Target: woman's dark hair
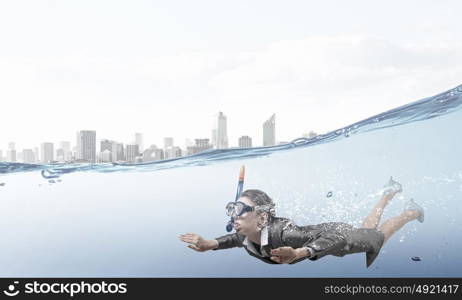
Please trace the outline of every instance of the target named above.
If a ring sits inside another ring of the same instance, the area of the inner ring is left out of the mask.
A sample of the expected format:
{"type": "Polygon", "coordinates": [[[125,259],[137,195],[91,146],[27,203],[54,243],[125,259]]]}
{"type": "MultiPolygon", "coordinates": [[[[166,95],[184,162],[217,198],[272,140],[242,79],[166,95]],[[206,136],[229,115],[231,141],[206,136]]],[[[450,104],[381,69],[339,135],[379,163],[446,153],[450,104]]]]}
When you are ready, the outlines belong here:
{"type": "Polygon", "coordinates": [[[257,211],[263,212],[267,212],[270,217],[274,217],[275,215],[275,204],[273,200],[264,192],[260,190],[254,189],[248,189],[243,192],[240,196],[249,198],[250,200],[256,204],[257,211]]]}

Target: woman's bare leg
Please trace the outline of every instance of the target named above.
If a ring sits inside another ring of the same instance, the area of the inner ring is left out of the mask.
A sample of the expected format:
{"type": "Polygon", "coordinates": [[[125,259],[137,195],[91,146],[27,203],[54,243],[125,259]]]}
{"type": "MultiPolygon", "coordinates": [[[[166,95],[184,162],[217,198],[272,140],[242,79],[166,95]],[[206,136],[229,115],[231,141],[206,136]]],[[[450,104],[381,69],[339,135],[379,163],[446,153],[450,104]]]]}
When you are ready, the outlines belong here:
{"type": "Polygon", "coordinates": [[[384,243],[396,232],[400,229],[407,223],[416,219],[421,215],[421,212],[417,210],[404,210],[399,216],[391,218],[383,222],[384,223],[380,226],[378,230],[383,232],[385,236],[384,243]]]}
{"type": "Polygon", "coordinates": [[[382,215],[385,208],[389,202],[394,196],[397,193],[390,193],[382,196],[382,197],[369,214],[364,220],[361,228],[365,228],[376,229],[380,221],[382,215]]]}
{"type": "Polygon", "coordinates": [[[382,197],[369,214],[364,220],[363,223],[362,228],[376,229],[379,223],[384,210],[386,206],[389,202],[397,193],[402,192],[402,187],[400,183],[395,181],[390,177],[389,181],[385,184],[383,192],[382,197]]]}

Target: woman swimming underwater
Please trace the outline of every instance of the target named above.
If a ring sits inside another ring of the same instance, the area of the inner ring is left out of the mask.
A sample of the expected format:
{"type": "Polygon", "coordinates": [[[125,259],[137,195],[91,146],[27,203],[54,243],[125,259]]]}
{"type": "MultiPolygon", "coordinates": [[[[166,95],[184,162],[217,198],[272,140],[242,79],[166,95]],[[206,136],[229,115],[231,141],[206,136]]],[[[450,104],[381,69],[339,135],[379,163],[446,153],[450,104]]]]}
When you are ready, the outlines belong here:
{"type": "Polygon", "coordinates": [[[424,219],[424,210],[411,199],[406,203],[405,208],[401,214],[385,221],[379,226],[380,219],[386,206],[396,194],[402,191],[402,185],[391,178],[385,186],[380,200],[364,220],[361,228],[356,228],[351,225],[340,222],[333,222],[304,226],[298,226],[288,219],[275,216],[274,202],[265,192],[254,189],[250,189],[243,192],[238,200],[227,205],[227,214],[232,217],[235,233],[225,235],[209,241],[194,233],[180,234],[181,241],[188,243],[188,247],[199,252],[237,247],[244,247],[249,254],[267,263],[276,264],[291,264],[299,262],[305,259],[316,260],[326,255],[343,256],[349,254],[365,252],[367,268],[371,265],[378,255],[382,246],[390,237],[407,223],[416,219],[422,223],[424,219]]]}

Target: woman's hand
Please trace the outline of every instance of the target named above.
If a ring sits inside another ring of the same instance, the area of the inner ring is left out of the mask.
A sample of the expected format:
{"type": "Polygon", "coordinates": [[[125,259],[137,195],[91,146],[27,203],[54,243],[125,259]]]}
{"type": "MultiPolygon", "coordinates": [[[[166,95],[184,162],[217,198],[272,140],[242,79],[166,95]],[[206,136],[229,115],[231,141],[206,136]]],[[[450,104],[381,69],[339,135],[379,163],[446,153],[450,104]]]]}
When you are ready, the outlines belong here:
{"type": "Polygon", "coordinates": [[[189,244],[188,247],[199,252],[202,252],[214,249],[218,247],[218,242],[215,240],[207,240],[203,239],[200,235],[192,233],[188,233],[179,236],[180,240],[184,242],[189,244]]]}
{"type": "Polygon", "coordinates": [[[291,263],[296,260],[304,257],[309,256],[309,251],[305,248],[301,248],[295,249],[291,247],[278,247],[280,248],[272,249],[271,252],[271,260],[275,261],[275,262],[288,264],[291,263]]]}

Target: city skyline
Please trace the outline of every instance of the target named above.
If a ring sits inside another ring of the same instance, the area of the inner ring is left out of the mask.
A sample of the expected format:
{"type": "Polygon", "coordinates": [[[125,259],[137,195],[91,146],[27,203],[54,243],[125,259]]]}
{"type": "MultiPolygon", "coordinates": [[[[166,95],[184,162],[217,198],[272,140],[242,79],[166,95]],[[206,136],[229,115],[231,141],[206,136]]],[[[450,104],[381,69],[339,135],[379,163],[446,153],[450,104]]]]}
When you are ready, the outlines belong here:
{"type": "MultiPolygon", "coordinates": [[[[214,130],[219,129],[216,136],[220,138],[223,147],[238,147],[239,143],[239,138],[246,135],[252,137],[253,144],[263,146],[264,133],[261,129],[264,120],[269,118],[262,118],[256,128],[252,128],[237,135],[232,127],[228,131],[228,117],[221,110],[208,120],[204,120],[203,124],[213,124],[211,129],[203,130],[203,134],[198,134],[191,136],[187,136],[183,138],[173,137],[178,141],[177,145],[183,148],[187,148],[187,141],[198,137],[209,138],[211,143],[214,144],[214,130]],[[228,132],[233,132],[234,138],[228,138],[228,132]],[[250,132],[259,132],[251,136],[250,132]]],[[[6,142],[5,145],[0,144],[0,150],[5,150],[9,148],[9,144],[13,141],[17,149],[25,149],[39,147],[43,141],[36,137],[33,139],[39,142],[33,142],[26,140],[21,135],[6,142]]],[[[99,139],[104,141],[104,139],[117,141],[125,144],[137,144],[137,131],[130,131],[126,137],[122,138],[116,138],[121,135],[114,132],[104,135],[99,133],[99,139]]],[[[146,147],[153,144],[163,148],[164,140],[168,135],[164,136],[147,131],[147,133],[143,133],[139,143],[140,150],[143,148],[143,139],[148,140],[147,136],[151,136],[149,145],[145,145],[146,147]]],[[[280,139],[282,141],[289,141],[301,137],[309,131],[314,130],[311,128],[300,128],[298,133],[293,133],[288,137],[280,139]]],[[[58,144],[64,141],[74,140],[67,134],[60,138],[47,137],[46,140],[54,144],[58,144]]],[[[88,131],[95,131],[100,132],[96,128],[88,131]]],[[[232,124],[236,121],[231,118],[232,124]]],[[[75,132],[81,131],[78,128],[75,132]]],[[[185,128],[189,127],[185,124],[185,128]]],[[[274,113],[269,114],[274,116],[274,113]]]]}
{"type": "MultiPolygon", "coordinates": [[[[174,144],[175,137],[164,137],[162,146],[150,142],[148,147],[144,147],[144,134],[139,132],[134,133],[134,137],[131,141],[126,143],[112,139],[98,138],[96,130],[83,130],[77,131],[75,145],[68,141],[59,141],[59,146],[55,147],[55,142],[40,142],[40,153],[37,146],[33,150],[25,147],[21,151],[14,141],[8,142],[7,154],[4,158],[0,147],[0,161],[32,163],[71,162],[87,162],[91,163],[106,162],[145,162],[191,155],[210,149],[221,149],[245,147],[271,146],[277,144],[276,135],[276,114],[272,114],[270,118],[262,123],[263,139],[261,144],[255,142],[253,138],[247,135],[240,136],[235,144],[229,144],[227,134],[227,117],[221,110],[215,118],[210,138],[194,138],[195,143],[191,143],[190,139],[186,139],[184,147],[174,144]]],[[[306,137],[312,137],[317,134],[311,131],[302,135],[306,137]]]]}
{"type": "Polygon", "coordinates": [[[415,13],[416,3],[391,0],[381,3],[359,0],[352,3],[343,1],[289,1],[282,6],[276,1],[255,2],[237,1],[226,3],[207,1],[208,12],[187,1],[165,2],[140,1],[135,3],[109,2],[24,0],[0,2],[0,26],[9,30],[1,31],[0,64],[0,97],[2,113],[0,120],[0,146],[4,151],[8,142],[15,140],[19,149],[33,149],[45,141],[57,143],[62,140],[73,140],[68,133],[84,129],[96,130],[99,137],[131,143],[133,131],[144,133],[144,140],[161,146],[163,136],[171,136],[181,143],[187,138],[210,137],[210,127],[218,111],[225,112],[227,119],[227,136],[230,144],[235,144],[240,136],[249,135],[257,145],[262,139],[261,122],[276,111],[279,124],[277,131],[281,139],[290,141],[310,130],[320,133],[332,131],[405,104],[437,94],[459,85],[462,72],[462,26],[458,13],[462,7],[462,2],[418,2],[419,14],[415,13]],[[351,11],[362,12],[351,19],[351,11]]]}

